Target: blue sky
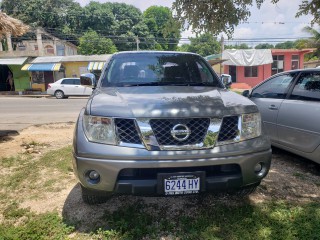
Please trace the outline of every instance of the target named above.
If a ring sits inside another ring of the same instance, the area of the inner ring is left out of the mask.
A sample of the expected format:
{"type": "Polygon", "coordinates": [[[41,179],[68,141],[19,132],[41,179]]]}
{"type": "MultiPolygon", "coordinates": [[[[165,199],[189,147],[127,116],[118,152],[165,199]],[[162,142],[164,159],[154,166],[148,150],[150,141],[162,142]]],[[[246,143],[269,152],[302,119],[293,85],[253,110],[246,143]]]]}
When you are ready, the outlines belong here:
{"type": "MultiPolygon", "coordinates": [[[[306,26],[310,25],[313,16],[304,16],[297,18],[294,17],[302,0],[280,0],[278,4],[271,4],[270,0],[266,0],[259,11],[256,7],[252,7],[251,16],[245,24],[242,24],[236,27],[233,37],[235,39],[268,38],[270,43],[272,43],[270,38],[286,38],[289,40],[293,38],[297,38],[309,36],[309,35],[301,29],[306,26]]],[[[109,2],[121,2],[133,5],[143,11],[153,5],[164,6],[171,7],[173,0],[125,0],[109,0],[109,2]]],[[[182,34],[182,38],[192,37],[193,35],[190,29],[182,34]]],[[[90,2],[90,0],[74,0],[84,6],[90,2]]],[[[108,1],[104,0],[94,0],[102,3],[108,1]]],[[[248,43],[248,45],[253,44],[257,44],[255,43],[248,43]]]]}

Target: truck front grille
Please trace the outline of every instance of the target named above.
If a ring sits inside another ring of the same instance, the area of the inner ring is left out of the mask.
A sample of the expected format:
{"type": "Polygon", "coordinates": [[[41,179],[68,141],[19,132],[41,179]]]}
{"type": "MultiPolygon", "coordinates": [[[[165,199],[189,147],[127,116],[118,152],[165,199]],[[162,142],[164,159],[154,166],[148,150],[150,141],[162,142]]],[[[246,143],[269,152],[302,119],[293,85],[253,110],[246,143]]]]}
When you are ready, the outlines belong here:
{"type": "Polygon", "coordinates": [[[134,119],[124,119],[116,118],[115,121],[117,135],[119,140],[124,143],[135,144],[141,144],[141,140],[138,134],[135,124],[134,119]]]}
{"type": "Polygon", "coordinates": [[[159,144],[160,145],[174,145],[178,146],[185,145],[192,145],[202,143],[206,135],[210,122],[210,118],[192,118],[190,119],[151,119],[149,123],[150,123],[152,129],[159,144]],[[190,136],[185,140],[181,141],[177,140],[172,136],[171,131],[174,127],[179,124],[183,124],[189,128],[190,132],[190,136]]]}
{"type": "MultiPolygon", "coordinates": [[[[135,144],[135,147],[145,148],[146,146],[149,150],[182,149],[197,149],[205,148],[209,145],[203,145],[206,139],[211,125],[211,119],[207,118],[168,119],[127,119],[115,118],[115,124],[117,136],[120,145],[130,147],[130,144],[135,144]],[[184,140],[174,138],[172,131],[177,125],[184,125],[184,128],[189,130],[188,137],[184,140]],[[151,142],[152,137],[155,141],[151,142]]],[[[239,135],[239,128],[238,124],[239,120],[239,116],[229,116],[223,118],[222,123],[220,122],[219,126],[216,131],[218,134],[217,141],[222,142],[227,142],[235,140],[239,135]]],[[[210,146],[214,146],[216,142],[212,142],[210,146]]]]}
{"type": "Polygon", "coordinates": [[[239,117],[237,116],[229,116],[223,118],[223,121],[219,132],[218,141],[227,141],[235,139],[238,135],[238,121],[239,117]]]}

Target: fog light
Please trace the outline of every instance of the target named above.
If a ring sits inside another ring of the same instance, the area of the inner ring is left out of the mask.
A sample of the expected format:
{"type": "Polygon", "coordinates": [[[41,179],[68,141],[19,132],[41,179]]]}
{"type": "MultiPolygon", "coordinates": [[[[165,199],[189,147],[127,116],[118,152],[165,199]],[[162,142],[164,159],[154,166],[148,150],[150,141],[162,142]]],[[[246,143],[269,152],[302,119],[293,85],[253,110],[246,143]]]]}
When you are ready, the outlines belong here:
{"type": "Polygon", "coordinates": [[[254,171],[257,175],[258,174],[262,171],[263,167],[262,163],[257,163],[254,168],[254,171]]]}
{"type": "Polygon", "coordinates": [[[88,177],[89,175],[90,180],[96,181],[99,180],[100,176],[100,174],[94,170],[92,170],[91,172],[90,170],[88,177]]]}

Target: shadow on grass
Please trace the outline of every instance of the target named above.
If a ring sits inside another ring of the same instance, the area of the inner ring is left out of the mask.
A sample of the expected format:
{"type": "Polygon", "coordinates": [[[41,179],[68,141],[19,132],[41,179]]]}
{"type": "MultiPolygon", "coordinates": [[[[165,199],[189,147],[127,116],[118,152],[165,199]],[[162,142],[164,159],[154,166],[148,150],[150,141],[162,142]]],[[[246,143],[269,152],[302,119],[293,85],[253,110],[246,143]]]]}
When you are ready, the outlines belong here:
{"type": "Polygon", "coordinates": [[[320,203],[295,204],[282,201],[271,201],[263,203],[255,204],[246,199],[216,196],[207,194],[198,196],[160,197],[114,196],[104,204],[90,206],[83,203],[81,197],[80,188],[77,184],[70,193],[63,208],[63,222],[73,225],[78,233],[90,233],[97,234],[104,239],[114,238],[121,239],[160,239],[161,237],[185,239],[320,239],[320,203]]]}
{"type": "Polygon", "coordinates": [[[19,132],[15,130],[0,130],[0,141],[3,140],[11,140],[13,139],[12,136],[16,136],[19,135],[19,132]]]}

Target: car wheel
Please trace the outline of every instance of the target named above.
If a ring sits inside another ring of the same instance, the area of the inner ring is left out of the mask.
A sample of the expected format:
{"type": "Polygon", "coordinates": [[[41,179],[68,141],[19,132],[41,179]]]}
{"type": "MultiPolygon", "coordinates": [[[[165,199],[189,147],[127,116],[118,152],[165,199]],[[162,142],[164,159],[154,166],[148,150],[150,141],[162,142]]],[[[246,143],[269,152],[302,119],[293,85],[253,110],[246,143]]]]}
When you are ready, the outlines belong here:
{"type": "Polygon", "coordinates": [[[100,191],[92,190],[86,188],[81,185],[82,197],[84,203],[91,205],[100,204],[105,203],[112,195],[112,193],[100,191]]]}
{"type": "Polygon", "coordinates": [[[59,90],[57,90],[54,94],[57,99],[63,99],[65,97],[63,91],[59,90]]]}

